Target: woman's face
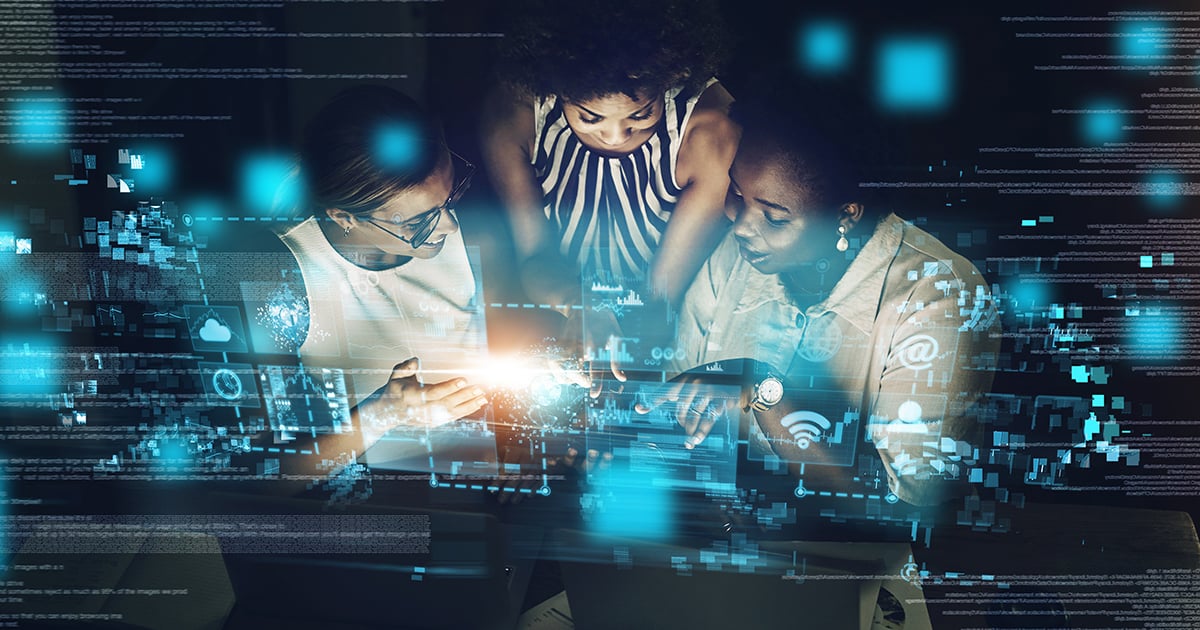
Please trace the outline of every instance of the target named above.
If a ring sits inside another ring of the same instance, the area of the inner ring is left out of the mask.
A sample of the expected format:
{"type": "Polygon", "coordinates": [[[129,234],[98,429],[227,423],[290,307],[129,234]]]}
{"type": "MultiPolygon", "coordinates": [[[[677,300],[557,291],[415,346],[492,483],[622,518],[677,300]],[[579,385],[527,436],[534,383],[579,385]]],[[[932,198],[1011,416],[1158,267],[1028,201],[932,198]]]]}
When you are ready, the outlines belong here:
{"type": "Polygon", "coordinates": [[[568,125],[585,146],[600,153],[613,156],[629,154],[650,139],[663,115],[664,99],[661,95],[656,98],[647,98],[644,91],[639,91],[639,100],[634,100],[624,93],[613,94],[584,101],[564,101],[563,110],[568,125]]]}
{"type": "Polygon", "coordinates": [[[812,207],[811,196],[795,179],[783,159],[744,145],[740,150],[731,168],[731,186],[736,214],[733,231],[741,256],[757,270],[766,274],[796,274],[822,258],[836,254],[837,230],[837,214],[812,207]]]}
{"type": "Polygon", "coordinates": [[[426,259],[436,257],[444,246],[445,238],[460,229],[456,218],[445,205],[456,181],[454,168],[448,152],[444,152],[443,156],[435,170],[420,184],[390,198],[384,206],[371,213],[353,215],[355,223],[349,238],[357,237],[358,246],[377,249],[388,255],[426,259]],[[410,243],[421,222],[432,219],[435,212],[440,214],[436,219],[436,225],[421,245],[413,247],[410,243]]]}

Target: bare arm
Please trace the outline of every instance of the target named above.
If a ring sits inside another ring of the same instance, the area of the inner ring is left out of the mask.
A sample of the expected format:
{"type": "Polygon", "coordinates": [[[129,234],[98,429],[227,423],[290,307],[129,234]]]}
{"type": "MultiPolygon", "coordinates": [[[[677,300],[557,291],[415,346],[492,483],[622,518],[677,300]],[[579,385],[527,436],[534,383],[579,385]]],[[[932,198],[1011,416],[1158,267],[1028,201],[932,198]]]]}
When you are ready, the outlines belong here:
{"type": "Polygon", "coordinates": [[[676,179],[684,188],[650,268],[650,278],[654,292],[674,305],[679,305],[684,293],[702,264],[728,229],[729,224],[724,212],[725,201],[729,185],[729,170],[736,152],[740,131],[727,115],[732,98],[720,84],[713,84],[701,97],[690,119],[682,141],[676,171],[676,179]]]}
{"type": "Polygon", "coordinates": [[[537,182],[531,159],[535,138],[533,97],[497,87],[488,97],[481,126],[483,151],[492,183],[503,202],[512,231],[523,285],[530,298],[540,303],[559,305],[577,301],[573,294],[578,288],[577,278],[569,271],[574,268],[566,262],[558,252],[550,224],[545,218],[541,190],[537,182]]]}

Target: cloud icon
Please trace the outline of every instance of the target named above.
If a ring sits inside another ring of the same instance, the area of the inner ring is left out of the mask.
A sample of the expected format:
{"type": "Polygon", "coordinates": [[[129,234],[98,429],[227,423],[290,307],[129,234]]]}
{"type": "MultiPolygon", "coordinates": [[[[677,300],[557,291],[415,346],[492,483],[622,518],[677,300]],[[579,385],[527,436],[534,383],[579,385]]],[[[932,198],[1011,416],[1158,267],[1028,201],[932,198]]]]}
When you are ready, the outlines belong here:
{"type": "Polygon", "coordinates": [[[229,342],[232,336],[229,328],[223,325],[213,318],[208,318],[198,333],[200,339],[206,342],[219,343],[229,342]]]}

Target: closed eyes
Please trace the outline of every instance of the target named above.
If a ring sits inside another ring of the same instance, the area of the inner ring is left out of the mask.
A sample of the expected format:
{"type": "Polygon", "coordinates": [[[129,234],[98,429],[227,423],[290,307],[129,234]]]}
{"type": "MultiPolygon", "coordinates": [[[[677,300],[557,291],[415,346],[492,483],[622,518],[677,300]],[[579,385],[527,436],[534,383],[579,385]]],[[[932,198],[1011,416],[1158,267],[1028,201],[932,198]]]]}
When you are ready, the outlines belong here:
{"type": "MultiPolygon", "coordinates": [[[[629,116],[627,119],[640,122],[652,119],[654,112],[652,108],[642,113],[634,114],[629,116]]],[[[599,116],[588,117],[582,114],[579,118],[580,122],[591,125],[592,124],[597,124],[605,120],[605,117],[599,116]]]]}

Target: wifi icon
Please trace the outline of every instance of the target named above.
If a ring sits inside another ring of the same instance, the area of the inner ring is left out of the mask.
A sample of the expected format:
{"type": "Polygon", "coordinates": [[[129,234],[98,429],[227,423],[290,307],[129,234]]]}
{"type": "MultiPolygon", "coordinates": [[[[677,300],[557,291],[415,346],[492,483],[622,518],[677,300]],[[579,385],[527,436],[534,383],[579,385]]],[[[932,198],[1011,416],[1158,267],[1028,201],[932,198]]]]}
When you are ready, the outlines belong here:
{"type": "Polygon", "coordinates": [[[790,413],[781,420],[781,425],[789,431],[795,441],[797,448],[807,449],[811,443],[820,441],[822,433],[831,427],[832,423],[823,416],[813,411],[802,410],[790,413]]]}

